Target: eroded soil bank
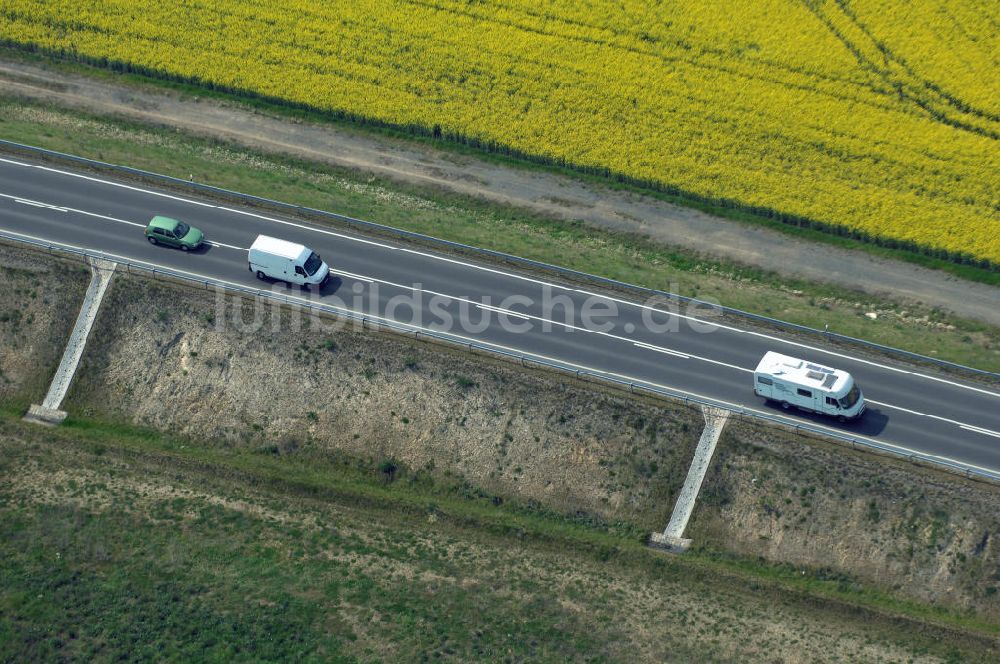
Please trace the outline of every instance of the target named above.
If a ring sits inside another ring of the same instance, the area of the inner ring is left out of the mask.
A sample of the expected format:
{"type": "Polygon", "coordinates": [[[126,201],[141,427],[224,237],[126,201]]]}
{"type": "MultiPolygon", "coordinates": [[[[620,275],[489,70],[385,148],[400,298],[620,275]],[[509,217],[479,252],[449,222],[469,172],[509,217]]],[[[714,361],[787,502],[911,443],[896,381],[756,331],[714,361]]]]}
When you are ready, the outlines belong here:
{"type": "MultiPolygon", "coordinates": [[[[331,323],[241,300],[119,275],[110,290],[66,406],[71,413],[125,421],[189,435],[193,444],[240,446],[266,455],[344,457],[379,468],[389,461],[402,473],[423,471],[506,501],[519,501],[609,524],[621,523],[636,534],[664,527],[702,425],[700,414],[684,407],[645,402],[556,375],[540,373],[389,334],[344,329],[330,331],[331,323]]],[[[745,423],[733,423],[723,436],[688,533],[703,550],[760,557],[850,584],[869,583],[905,597],[971,611],[990,620],[1000,619],[1000,542],[1000,495],[996,488],[813,442],[745,423]]],[[[3,251],[0,256],[10,287],[0,291],[0,337],[5,341],[0,363],[6,377],[0,398],[18,404],[39,388],[38,371],[59,361],[51,343],[67,335],[86,282],[85,274],[36,254],[3,251]],[[68,282],[60,289],[39,289],[55,273],[68,282]]]]}

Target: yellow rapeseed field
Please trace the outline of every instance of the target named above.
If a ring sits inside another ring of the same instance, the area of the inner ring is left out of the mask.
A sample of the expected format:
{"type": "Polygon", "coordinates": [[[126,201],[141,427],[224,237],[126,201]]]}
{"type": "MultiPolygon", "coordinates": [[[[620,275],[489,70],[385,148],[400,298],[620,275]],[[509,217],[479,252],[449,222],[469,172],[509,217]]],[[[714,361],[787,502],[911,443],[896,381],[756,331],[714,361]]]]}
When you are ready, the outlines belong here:
{"type": "Polygon", "coordinates": [[[0,7],[0,38],[9,43],[141,72],[189,80],[404,127],[648,183],[671,191],[937,255],[1000,263],[1000,4],[973,0],[743,0],[699,2],[568,0],[436,0],[347,2],[236,0],[5,0],[0,7]]]}

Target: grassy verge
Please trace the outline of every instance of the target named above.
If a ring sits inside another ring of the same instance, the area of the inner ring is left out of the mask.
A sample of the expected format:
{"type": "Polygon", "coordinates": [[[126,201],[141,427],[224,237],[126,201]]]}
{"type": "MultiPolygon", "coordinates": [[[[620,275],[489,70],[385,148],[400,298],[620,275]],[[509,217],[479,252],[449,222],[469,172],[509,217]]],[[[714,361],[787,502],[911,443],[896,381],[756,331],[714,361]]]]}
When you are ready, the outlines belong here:
{"type": "MultiPolygon", "coordinates": [[[[339,514],[356,511],[382,529],[389,522],[402,529],[442,529],[447,541],[487,538],[489,545],[554,553],[588,565],[609,564],[640,580],[655,577],[721,589],[781,598],[781,602],[891,624],[919,623],[930,638],[921,647],[945,651],[1000,639],[1000,627],[969,614],[928,606],[894,596],[822,570],[806,570],[710,551],[674,559],[646,548],[637,533],[621,526],[577,522],[571,517],[549,513],[515,502],[504,502],[397,467],[390,477],[383,464],[348,458],[288,458],[163,434],[149,429],[94,419],[72,418],[59,430],[39,429],[17,422],[20,412],[7,404],[0,411],[0,440],[12,437],[44,443],[23,463],[16,458],[25,454],[15,446],[0,464],[5,473],[40,473],[53,483],[77,482],[60,478],[64,468],[97,466],[101,480],[93,488],[74,487],[74,491],[98,493],[131,472],[174,487],[164,513],[151,515],[153,523],[128,524],[129,514],[104,522],[83,510],[68,515],[82,528],[100,528],[88,535],[91,548],[106,539],[120,540],[120,547],[135,549],[145,567],[171,566],[164,548],[175,527],[185,525],[180,513],[193,507],[192,486],[227,500],[261,494],[268,510],[293,512],[312,503],[329,506],[339,514]],[[61,451],[74,454],[73,460],[60,459],[61,451]]],[[[288,581],[287,573],[264,569],[269,557],[241,540],[241,530],[221,529],[203,546],[221,561],[247,558],[234,572],[241,580],[288,581]]],[[[284,561],[309,579],[309,550],[317,546],[315,533],[299,524],[273,534],[299,553],[284,561]]],[[[15,504],[8,495],[0,504],[8,545],[47,525],[17,516],[25,501],[15,504]]],[[[10,567],[45,555],[52,561],[53,549],[42,552],[37,547],[52,546],[52,534],[41,533],[27,554],[3,558],[7,577],[22,580],[10,567]]],[[[207,536],[201,527],[247,526],[246,519],[202,506],[197,530],[207,536]]],[[[124,592],[125,577],[103,570],[109,576],[87,581],[91,593],[124,592]]],[[[4,602],[37,604],[8,588],[4,602]]],[[[409,549],[396,554],[418,557],[427,551],[409,549]]],[[[46,620],[46,612],[36,605],[33,620],[46,620]]],[[[74,601],[71,582],[62,601],[74,601]]],[[[143,491],[154,494],[163,491],[149,487],[143,491]]]]}
{"type": "Polygon", "coordinates": [[[119,120],[97,118],[69,110],[57,110],[10,99],[0,100],[0,137],[184,178],[194,175],[197,181],[310,207],[329,210],[467,244],[481,246],[628,282],[704,298],[714,298],[726,305],[817,328],[828,326],[833,331],[988,370],[1000,370],[1000,328],[947,316],[939,311],[875,300],[869,296],[841,288],[786,278],[755,268],[708,259],[628,235],[598,231],[576,223],[556,221],[513,208],[495,206],[470,197],[444,193],[437,189],[407,186],[345,170],[286,157],[256,153],[237,146],[119,120]],[[876,321],[863,316],[876,311],[876,321]]]}
{"type": "Polygon", "coordinates": [[[153,86],[190,96],[211,99],[263,111],[271,115],[330,125],[358,134],[386,136],[394,140],[427,145],[459,155],[468,155],[488,162],[520,169],[556,173],[582,181],[649,196],[672,204],[691,208],[719,217],[761,226],[801,239],[849,249],[862,250],[879,257],[904,261],[953,274],[963,279],[1000,286],[1000,271],[982,268],[937,258],[915,251],[885,247],[825,231],[795,225],[765,216],[683,195],[672,194],[618,178],[596,175],[585,170],[527,159],[472,147],[460,142],[374,123],[362,124],[339,118],[335,114],[278,103],[251,95],[238,95],[165,78],[150,77],[132,73],[120,73],[76,61],[53,59],[7,46],[0,49],[3,58],[15,61],[24,61],[54,69],[143,88],[153,86]]]}

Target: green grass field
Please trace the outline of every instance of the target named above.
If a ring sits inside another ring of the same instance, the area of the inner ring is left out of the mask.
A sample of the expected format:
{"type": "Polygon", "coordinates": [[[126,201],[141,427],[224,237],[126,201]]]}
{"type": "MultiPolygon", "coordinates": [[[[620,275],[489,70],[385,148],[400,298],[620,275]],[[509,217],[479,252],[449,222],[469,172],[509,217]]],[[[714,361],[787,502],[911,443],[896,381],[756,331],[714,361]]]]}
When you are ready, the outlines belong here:
{"type": "Polygon", "coordinates": [[[0,588],[0,659],[43,659],[274,660],[291,658],[330,661],[418,660],[601,661],[626,659],[735,661],[737,653],[753,656],[812,652],[818,660],[920,657],[979,658],[1000,631],[971,617],[898,600],[872,590],[749,560],[702,555],[677,559],[646,549],[636,536],[481,497],[471,497],[400,468],[392,482],[375,466],[351,459],[287,459],[95,420],[73,419],[58,431],[18,423],[19,411],[3,410],[0,426],[0,588]]]}

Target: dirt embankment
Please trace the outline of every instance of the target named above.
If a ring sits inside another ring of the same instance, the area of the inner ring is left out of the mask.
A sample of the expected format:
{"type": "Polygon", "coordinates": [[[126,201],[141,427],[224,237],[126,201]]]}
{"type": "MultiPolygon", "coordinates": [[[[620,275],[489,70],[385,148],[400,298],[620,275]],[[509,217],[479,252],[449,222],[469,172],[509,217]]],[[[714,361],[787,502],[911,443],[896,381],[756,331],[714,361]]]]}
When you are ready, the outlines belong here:
{"type": "Polygon", "coordinates": [[[0,404],[16,398],[18,406],[23,406],[25,401],[41,402],[70,333],[89,280],[89,272],[83,264],[59,261],[33,253],[16,250],[4,244],[0,244],[0,340],[0,404]]]}
{"type": "Polygon", "coordinates": [[[263,305],[255,312],[251,301],[160,287],[151,283],[119,277],[108,293],[80,374],[69,398],[74,408],[275,454],[346,454],[379,463],[391,459],[411,469],[427,469],[459,476],[485,491],[543,503],[555,509],[579,511],[607,520],[636,520],[651,528],[666,521],[700,430],[700,414],[691,410],[666,411],[651,404],[630,403],[622,397],[596,394],[543,374],[534,374],[386,334],[323,330],[332,323],[263,305]]]}
{"type": "MultiPolygon", "coordinates": [[[[345,457],[376,465],[392,458],[405,468],[425,470],[507,499],[535,502],[549,508],[633,525],[635,533],[664,527],[684,477],[701,425],[700,414],[687,408],[642,402],[549,374],[538,373],[387,334],[323,329],[331,324],[244,301],[119,275],[110,289],[67,403],[70,412],[111,417],[190,435],[195,442],[246,447],[262,454],[345,457]]],[[[736,422],[724,434],[689,531],[698,546],[812,568],[849,585],[860,580],[920,600],[973,610],[982,617],[1000,619],[1000,494],[996,489],[736,422]]],[[[44,366],[33,346],[23,344],[6,352],[3,367],[44,366]]],[[[55,294],[52,301],[75,312],[86,279],[77,288],[55,294]]],[[[23,281],[44,280],[52,272],[39,267],[23,281]]],[[[20,377],[12,389],[29,385],[20,377]]]]}
{"type": "Polygon", "coordinates": [[[929,602],[985,612],[995,619],[1000,617],[1000,487],[931,472],[917,472],[906,463],[847,452],[835,446],[815,443],[744,422],[731,427],[725,432],[702,490],[701,503],[689,527],[688,536],[710,547],[811,568],[826,568],[829,577],[850,585],[852,576],[929,602]]]}

